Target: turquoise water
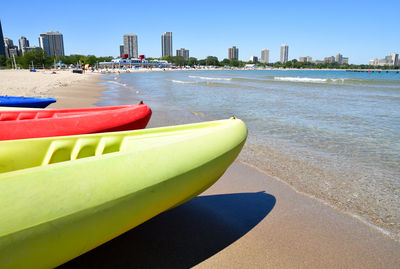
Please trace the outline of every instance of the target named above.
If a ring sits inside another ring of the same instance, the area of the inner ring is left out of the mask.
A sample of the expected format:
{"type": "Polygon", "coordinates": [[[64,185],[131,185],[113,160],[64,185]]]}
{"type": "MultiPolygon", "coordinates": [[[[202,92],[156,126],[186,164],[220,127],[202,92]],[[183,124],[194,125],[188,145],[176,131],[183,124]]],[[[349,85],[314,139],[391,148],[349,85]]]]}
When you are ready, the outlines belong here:
{"type": "Polygon", "coordinates": [[[188,111],[204,120],[227,118],[234,115],[245,121],[249,129],[249,138],[243,153],[239,158],[244,162],[251,164],[288,183],[298,190],[321,199],[345,212],[361,217],[365,221],[383,229],[389,234],[398,239],[400,234],[400,74],[393,72],[369,72],[274,70],[218,70],[214,71],[190,71],[125,73],[118,75],[109,75],[104,78],[108,86],[104,99],[98,105],[126,104],[138,99],[144,100],[156,112],[158,108],[176,110],[188,111]]]}

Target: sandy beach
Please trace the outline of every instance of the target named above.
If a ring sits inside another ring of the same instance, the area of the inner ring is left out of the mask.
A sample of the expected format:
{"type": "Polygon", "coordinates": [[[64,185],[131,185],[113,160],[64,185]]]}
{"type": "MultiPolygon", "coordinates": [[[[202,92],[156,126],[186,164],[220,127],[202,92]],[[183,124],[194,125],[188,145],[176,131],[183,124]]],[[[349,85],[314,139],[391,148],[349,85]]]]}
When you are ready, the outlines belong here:
{"type": "MultiPolygon", "coordinates": [[[[156,217],[103,245],[61,266],[61,268],[75,268],[79,267],[94,268],[184,268],[190,267],[205,268],[398,268],[400,264],[400,244],[377,230],[348,215],[342,213],[318,201],[297,193],[291,188],[251,165],[236,161],[218,182],[205,192],[191,201],[156,217]]],[[[94,106],[104,88],[100,83],[101,76],[97,74],[76,74],[66,71],[53,74],[49,71],[34,73],[26,71],[2,71],[0,73],[0,94],[9,95],[51,96],[58,100],[48,108],[60,108],[94,106]]],[[[154,110],[149,127],[166,126],[173,112],[154,110]]]]}

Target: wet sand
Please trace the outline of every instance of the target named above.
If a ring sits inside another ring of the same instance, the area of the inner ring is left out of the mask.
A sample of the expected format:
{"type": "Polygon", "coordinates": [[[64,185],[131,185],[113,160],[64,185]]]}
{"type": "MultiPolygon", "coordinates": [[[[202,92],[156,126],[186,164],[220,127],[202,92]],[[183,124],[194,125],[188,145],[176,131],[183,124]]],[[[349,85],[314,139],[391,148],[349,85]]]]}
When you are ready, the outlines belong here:
{"type": "MultiPolygon", "coordinates": [[[[199,268],[370,268],[398,268],[400,264],[400,244],[348,215],[344,215],[321,203],[297,193],[287,186],[273,179],[262,172],[236,161],[220,180],[208,190],[188,203],[160,215],[150,220],[105,244],[65,264],[60,268],[186,268],[195,266],[199,268]]],[[[93,106],[103,89],[97,76],[68,86],[52,89],[49,93],[55,95],[58,101],[49,108],[93,106]]],[[[154,111],[149,127],[161,126],[176,123],[177,111],[162,111],[157,107],[154,111]]],[[[189,119],[190,115],[182,115],[178,120],[181,124],[189,119]]]]}
{"type": "Polygon", "coordinates": [[[66,87],[62,87],[54,88],[49,91],[52,97],[56,98],[57,102],[50,105],[51,106],[46,107],[50,109],[63,108],[74,108],[94,106],[94,102],[95,104],[100,96],[101,98],[101,92],[107,88],[100,84],[100,75],[89,75],[88,77],[86,74],[81,76],[87,76],[84,80],[75,83],[66,87]]]}

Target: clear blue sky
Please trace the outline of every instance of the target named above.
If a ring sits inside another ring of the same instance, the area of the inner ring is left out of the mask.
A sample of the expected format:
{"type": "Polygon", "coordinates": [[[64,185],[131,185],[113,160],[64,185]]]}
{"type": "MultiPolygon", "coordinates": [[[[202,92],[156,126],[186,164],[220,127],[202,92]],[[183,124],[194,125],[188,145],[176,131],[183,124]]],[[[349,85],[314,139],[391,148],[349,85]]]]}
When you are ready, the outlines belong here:
{"type": "Polygon", "coordinates": [[[190,50],[190,56],[201,58],[211,55],[216,56],[221,60],[227,57],[228,48],[235,45],[239,48],[239,58],[246,61],[253,55],[260,57],[260,51],[264,48],[270,49],[270,61],[279,61],[279,46],[284,43],[289,44],[289,59],[308,56],[318,59],[340,53],[350,58],[350,63],[366,63],[373,58],[382,58],[392,52],[400,53],[400,0],[379,0],[301,1],[226,1],[222,0],[150,1],[94,1],[90,0],[72,1],[19,1],[1,1],[0,15],[4,36],[13,39],[16,44],[20,35],[26,36],[32,45],[38,45],[39,33],[59,30],[64,36],[65,54],[93,54],[97,56],[118,56],[123,34],[134,33],[138,35],[139,54],[154,57],[161,56],[161,34],[167,31],[173,32],[173,51],[182,47],[190,50]]]}

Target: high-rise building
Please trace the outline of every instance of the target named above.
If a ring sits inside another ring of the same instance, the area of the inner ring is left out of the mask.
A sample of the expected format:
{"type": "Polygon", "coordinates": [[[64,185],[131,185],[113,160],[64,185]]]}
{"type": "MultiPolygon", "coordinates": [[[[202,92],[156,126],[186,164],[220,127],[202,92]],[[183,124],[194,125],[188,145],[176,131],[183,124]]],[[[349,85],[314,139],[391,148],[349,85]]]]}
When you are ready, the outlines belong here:
{"type": "Polygon", "coordinates": [[[169,56],[173,56],[172,51],[173,51],[172,38],[172,32],[167,32],[163,34],[162,34],[161,38],[162,52],[162,57],[169,56]]]}
{"type": "Polygon", "coordinates": [[[260,62],[265,63],[269,63],[269,50],[267,49],[263,49],[261,52],[261,57],[260,62]]]}
{"type": "Polygon", "coordinates": [[[18,47],[14,45],[13,40],[9,38],[5,38],[2,40],[4,40],[5,54],[6,58],[10,58],[14,56],[18,56],[18,47]]]}
{"type": "Polygon", "coordinates": [[[31,46],[29,45],[29,41],[26,37],[22,36],[21,37],[19,40],[19,44],[20,54],[23,55],[26,51],[26,49],[24,48],[31,46]]]}
{"type": "Polygon", "coordinates": [[[348,64],[349,62],[349,58],[347,57],[343,57],[342,60],[342,64],[348,64]]]}
{"type": "Polygon", "coordinates": [[[335,61],[335,57],[333,56],[329,56],[331,57],[324,57],[324,63],[334,63],[335,61]]]}
{"type": "Polygon", "coordinates": [[[131,58],[138,58],[138,39],[136,34],[126,34],[123,36],[124,46],[123,44],[124,50],[124,54],[128,54],[128,57],[131,58]]]}
{"type": "Polygon", "coordinates": [[[336,62],[340,64],[344,63],[343,62],[343,55],[339,53],[339,54],[336,55],[336,62]]]}
{"type": "Polygon", "coordinates": [[[5,45],[3,41],[4,39],[4,38],[2,30],[1,21],[0,22],[0,55],[2,55],[6,57],[5,45]]]}
{"type": "Polygon", "coordinates": [[[45,51],[46,51],[47,56],[56,56],[56,57],[60,56],[64,56],[64,52],[63,35],[57,31],[55,32],[51,31],[46,33],[41,33],[39,37],[39,46],[45,51]]]}
{"type": "Polygon", "coordinates": [[[282,45],[281,46],[281,57],[280,59],[283,64],[287,62],[289,57],[289,46],[285,44],[284,44],[282,45]]]}
{"type": "Polygon", "coordinates": [[[124,45],[120,45],[120,56],[121,58],[124,53],[124,45]]]}
{"type": "Polygon", "coordinates": [[[183,48],[179,49],[181,50],[176,50],[176,56],[182,56],[185,60],[189,59],[189,50],[187,50],[183,48]]]}
{"type": "Polygon", "coordinates": [[[6,37],[2,40],[4,40],[4,43],[5,47],[13,47],[14,45],[13,40],[9,38],[6,37]]]}
{"type": "Polygon", "coordinates": [[[288,51],[289,49],[287,44],[283,44],[282,46],[281,44],[280,51],[280,62],[282,63],[286,63],[288,60],[288,51]]]}
{"type": "Polygon", "coordinates": [[[393,53],[389,55],[391,58],[390,64],[396,66],[400,65],[399,64],[399,54],[395,53],[393,53]]]}
{"type": "Polygon", "coordinates": [[[228,59],[234,59],[238,60],[239,58],[239,50],[240,49],[236,48],[236,46],[232,46],[234,47],[228,49],[228,59]]]}

